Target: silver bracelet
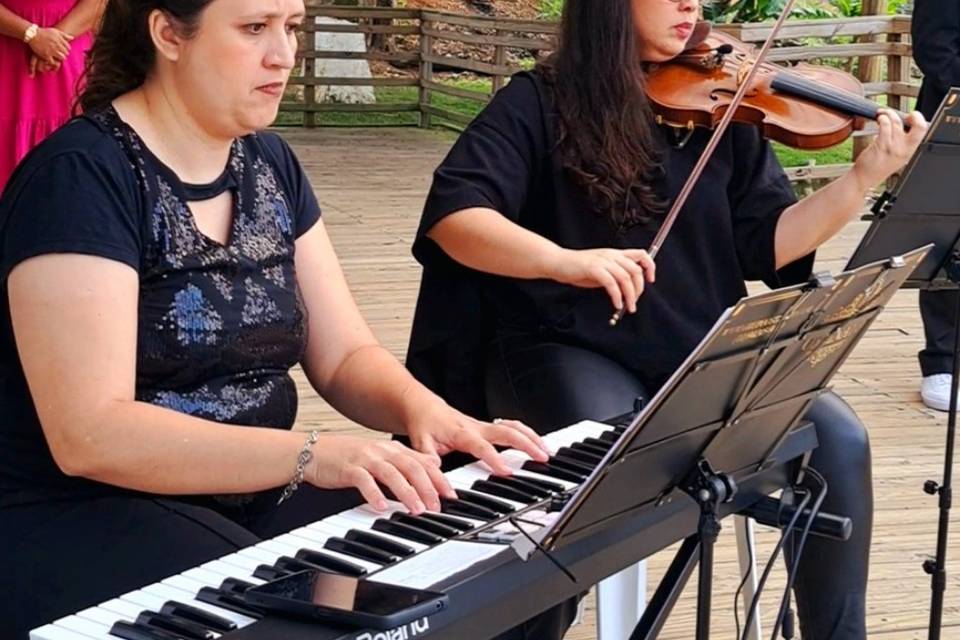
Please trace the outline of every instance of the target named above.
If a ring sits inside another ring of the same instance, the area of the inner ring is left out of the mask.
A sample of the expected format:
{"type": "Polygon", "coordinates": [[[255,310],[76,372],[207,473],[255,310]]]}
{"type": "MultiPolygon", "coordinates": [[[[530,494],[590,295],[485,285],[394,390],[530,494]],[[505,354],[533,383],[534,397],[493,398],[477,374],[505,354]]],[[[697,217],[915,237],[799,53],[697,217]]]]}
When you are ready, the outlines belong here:
{"type": "Polygon", "coordinates": [[[295,474],[289,483],[284,489],[277,503],[278,506],[291,497],[303,482],[306,466],[313,457],[312,447],[319,439],[321,431],[312,429],[298,456],[295,474]]]}

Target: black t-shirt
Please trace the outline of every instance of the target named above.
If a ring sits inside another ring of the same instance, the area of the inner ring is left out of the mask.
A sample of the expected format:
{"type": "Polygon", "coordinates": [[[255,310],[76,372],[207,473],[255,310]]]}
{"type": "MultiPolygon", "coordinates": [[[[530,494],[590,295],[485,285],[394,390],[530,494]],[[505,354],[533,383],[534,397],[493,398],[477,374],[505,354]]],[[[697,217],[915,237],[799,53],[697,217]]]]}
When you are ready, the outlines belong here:
{"type": "Polygon", "coordinates": [[[297,390],[287,370],[299,361],[306,344],[305,315],[294,271],[295,240],[319,219],[320,209],[303,170],[281,137],[266,132],[235,140],[223,175],[210,185],[185,184],[145,147],[135,132],[111,109],[71,121],[35,149],[16,171],[0,200],[0,507],[115,490],[103,484],[63,475],[55,464],[42,433],[15,346],[6,281],[16,264],[40,254],[77,253],[103,257],[129,265],[139,273],[136,399],[221,423],[290,428],[297,411],[297,390]],[[229,241],[223,245],[201,234],[186,203],[209,198],[228,190],[234,194],[234,214],[229,241]]]}
{"type": "MultiPolygon", "coordinates": [[[[516,75],[464,132],[435,173],[413,251],[425,268],[406,363],[415,375],[462,410],[484,416],[482,367],[485,352],[496,329],[584,347],[611,358],[635,373],[651,391],[661,385],[702,338],[722,312],[746,293],[745,280],[762,280],[773,287],[805,280],[812,268],[812,255],[778,271],[775,266],[774,235],[780,214],[797,199],[771,148],[754,127],[734,125],[724,137],[657,257],[657,281],[639,298],[638,311],[613,328],[607,323],[614,309],[604,289],[583,289],[544,280],[524,280],[481,274],[454,263],[425,233],[446,215],[470,207],[487,207],[566,248],[649,248],[660,220],[619,231],[589,208],[585,193],[563,167],[556,148],[558,116],[553,105],[549,83],[537,72],[516,75]]],[[[664,129],[662,135],[664,179],[657,189],[670,202],[676,197],[705,146],[711,132],[696,130],[685,146],[672,145],[673,136],[664,129]]]]}

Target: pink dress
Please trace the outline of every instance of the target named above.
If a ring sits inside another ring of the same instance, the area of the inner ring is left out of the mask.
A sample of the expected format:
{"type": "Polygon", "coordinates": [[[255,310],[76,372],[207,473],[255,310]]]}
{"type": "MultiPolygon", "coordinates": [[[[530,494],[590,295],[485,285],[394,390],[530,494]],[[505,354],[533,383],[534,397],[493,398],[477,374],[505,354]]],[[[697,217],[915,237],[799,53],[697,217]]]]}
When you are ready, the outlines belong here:
{"type": "MultiPolygon", "coordinates": [[[[38,73],[33,79],[28,75],[31,50],[22,41],[0,35],[0,194],[16,165],[33,147],[70,118],[77,87],[83,72],[85,54],[92,44],[92,34],[87,33],[72,40],[70,54],[57,72],[38,73]]],[[[42,27],[52,27],[75,6],[78,0],[1,0],[5,7],[25,19],[42,27]]]]}

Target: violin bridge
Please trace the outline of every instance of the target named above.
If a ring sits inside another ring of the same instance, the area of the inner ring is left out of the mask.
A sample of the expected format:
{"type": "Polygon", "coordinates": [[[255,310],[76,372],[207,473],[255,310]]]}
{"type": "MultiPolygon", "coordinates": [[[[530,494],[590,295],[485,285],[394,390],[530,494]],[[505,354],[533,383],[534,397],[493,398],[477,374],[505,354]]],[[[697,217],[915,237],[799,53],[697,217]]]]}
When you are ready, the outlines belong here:
{"type": "Polygon", "coordinates": [[[745,60],[738,69],[737,76],[737,87],[741,86],[746,80],[747,77],[754,66],[756,60],[745,60]]]}

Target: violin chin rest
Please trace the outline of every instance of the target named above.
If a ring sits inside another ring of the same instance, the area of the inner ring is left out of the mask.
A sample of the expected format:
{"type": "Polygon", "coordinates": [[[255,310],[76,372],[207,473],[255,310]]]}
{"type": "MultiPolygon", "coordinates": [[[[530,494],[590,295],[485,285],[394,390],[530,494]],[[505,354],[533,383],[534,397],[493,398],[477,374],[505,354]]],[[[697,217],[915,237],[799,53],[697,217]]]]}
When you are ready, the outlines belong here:
{"type": "Polygon", "coordinates": [[[694,49],[705,41],[710,34],[712,29],[712,23],[708,21],[702,20],[697,22],[687,44],[686,50],[694,49]]]}

